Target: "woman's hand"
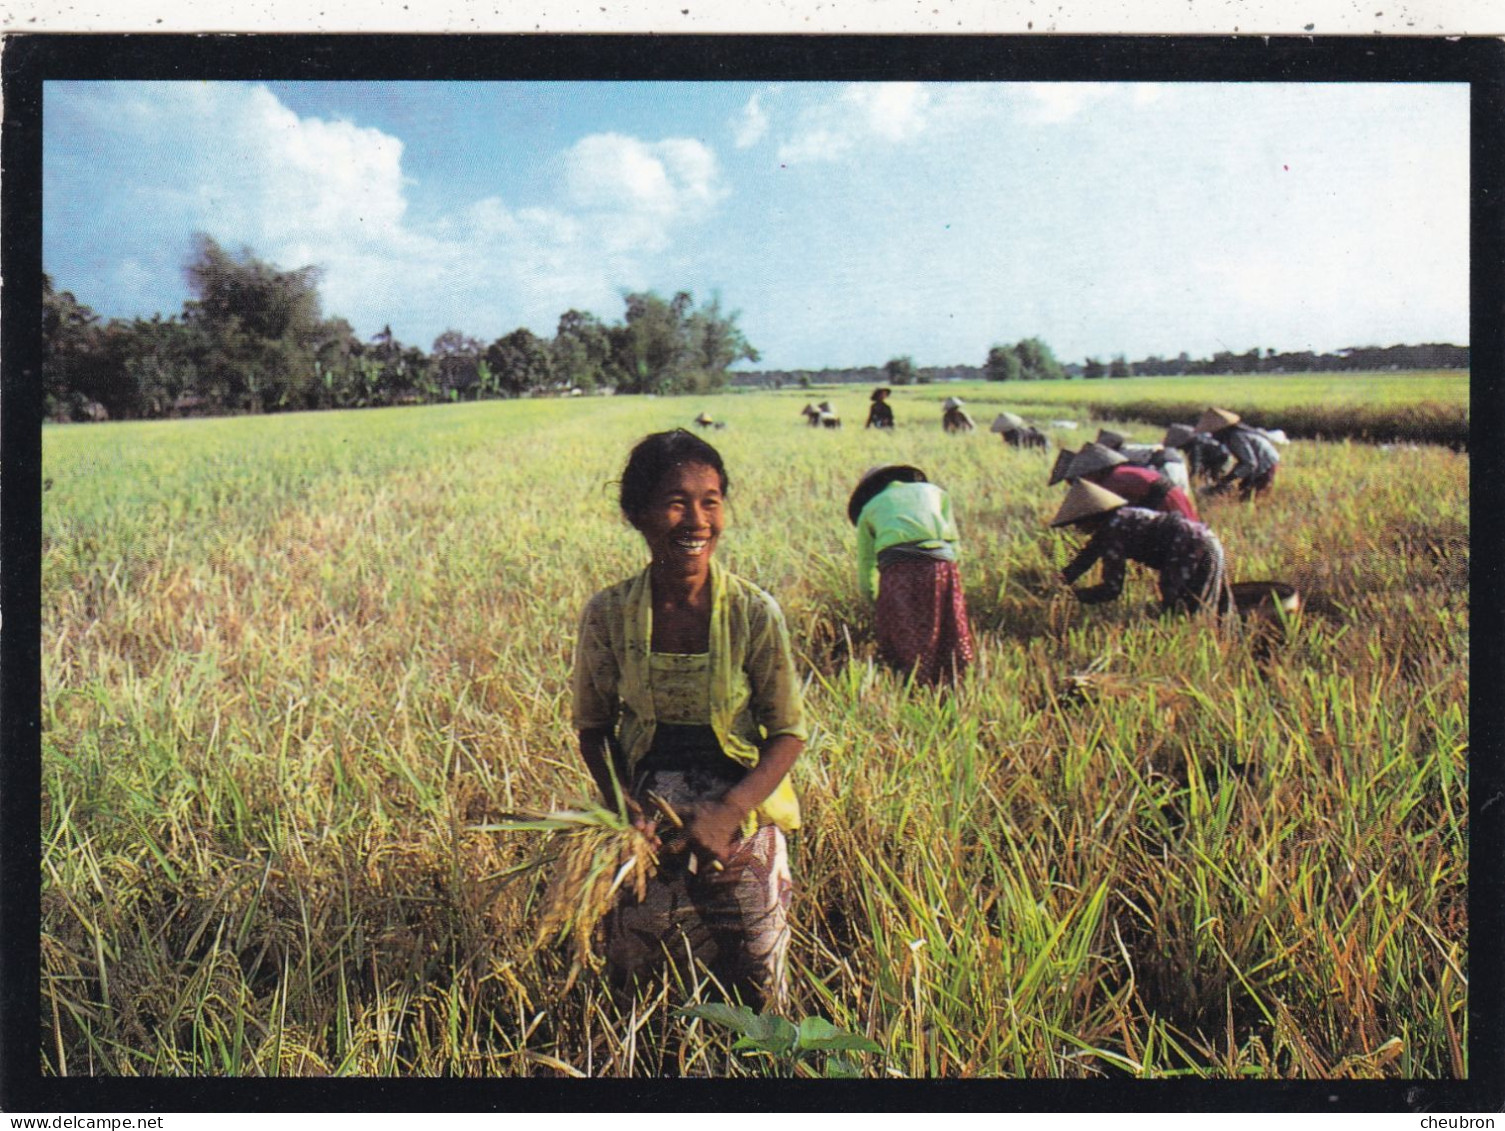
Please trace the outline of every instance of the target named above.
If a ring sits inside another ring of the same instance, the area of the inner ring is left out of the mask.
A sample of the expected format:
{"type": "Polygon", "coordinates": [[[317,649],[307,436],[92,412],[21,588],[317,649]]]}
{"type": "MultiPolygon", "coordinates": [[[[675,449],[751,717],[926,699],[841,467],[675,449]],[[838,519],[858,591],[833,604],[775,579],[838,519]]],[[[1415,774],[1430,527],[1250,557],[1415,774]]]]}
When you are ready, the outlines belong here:
{"type": "Polygon", "coordinates": [[[636,799],[629,796],[624,798],[628,817],[632,826],[645,836],[654,850],[659,851],[663,845],[658,833],[656,819],[648,813],[636,799]]]}
{"type": "Polygon", "coordinates": [[[739,812],[737,808],[722,801],[699,805],[686,824],[686,831],[692,846],[708,854],[715,860],[725,865],[730,860],[734,852],[734,842],[738,837],[745,814],[739,812]]]}

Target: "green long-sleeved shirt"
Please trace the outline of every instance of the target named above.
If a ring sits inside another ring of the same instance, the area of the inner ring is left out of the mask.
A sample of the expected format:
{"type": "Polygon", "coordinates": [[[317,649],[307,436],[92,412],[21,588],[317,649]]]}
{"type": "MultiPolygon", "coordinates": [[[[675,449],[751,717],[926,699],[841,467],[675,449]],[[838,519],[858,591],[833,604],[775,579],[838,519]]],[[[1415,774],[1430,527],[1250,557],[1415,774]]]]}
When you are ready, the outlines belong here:
{"type": "Polygon", "coordinates": [[[870,501],[860,513],[857,525],[857,567],[859,588],[867,599],[875,601],[879,582],[878,558],[884,551],[900,545],[914,545],[925,550],[954,549],[959,540],[948,494],[934,483],[892,483],[870,501]]]}

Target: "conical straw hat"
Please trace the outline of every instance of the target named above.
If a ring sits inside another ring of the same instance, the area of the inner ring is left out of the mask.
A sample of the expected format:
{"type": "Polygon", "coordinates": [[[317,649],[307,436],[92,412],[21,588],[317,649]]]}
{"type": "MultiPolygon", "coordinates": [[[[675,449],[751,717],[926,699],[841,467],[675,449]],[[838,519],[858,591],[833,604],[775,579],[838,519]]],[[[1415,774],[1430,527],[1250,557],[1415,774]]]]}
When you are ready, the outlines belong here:
{"type": "Polygon", "coordinates": [[[1010,412],[1000,412],[995,419],[990,429],[993,433],[1005,433],[1016,430],[1024,426],[1024,420],[1017,415],[1010,412]]]}
{"type": "Polygon", "coordinates": [[[1095,442],[1105,447],[1116,450],[1126,441],[1127,437],[1115,431],[1104,429],[1100,429],[1095,442]]]}
{"type": "Polygon", "coordinates": [[[807,402],[801,412],[802,415],[815,415],[818,411],[813,404],[807,402]]]}
{"type": "Polygon", "coordinates": [[[1067,468],[1064,477],[1068,479],[1079,479],[1084,476],[1129,462],[1125,456],[1100,444],[1093,442],[1084,446],[1067,468]]]}
{"type": "Polygon", "coordinates": [[[891,389],[888,387],[880,387],[873,390],[870,396],[870,401],[876,401],[885,396],[891,395],[891,389]]]}
{"type": "Polygon", "coordinates": [[[943,410],[948,411],[954,409],[963,407],[964,402],[956,397],[953,396],[946,398],[943,404],[943,410]]]}
{"type": "Polygon", "coordinates": [[[817,406],[820,411],[830,413],[834,413],[835,411],[829,400],[824,400],[817,406]]]}
{"type": "Polygon", "coordinates": [[[1222,429],[1238,423],[1241,419],[1239,415],[1228,411],[1213,407],[1209,407],[1199,419],[1196,425],[1196,430],[1200,432],[1214,433],[1222,429]]]}
{"type": "Polygon", "coordinates": [[[1170,425],[1161,443],[1168,448],[1179,448],[1185,445],[1195,434],[1196,430],[1193,426],[1179,423],[1170,425]]]}
{"type": "Polygon", "coordinates": [[[695,418],[695,422],[699,424],[708,424],[712,422],[712,418],[704,411],[695,418]]]}
{"type": "Polygon", "coordinates": [[[1066,473],[1077,453],[1068,448],[1063,448],[1058,453],[1046,486],[1052,486],[1066,478],[1066,473]]]}
{"type": "Polygon", "coordinates": [[[1079,480],[1072,485],[1055,517],[1049,524],[1053,527],[1063,526],[1095,515],[1107,513],[1127,504],[1127,500],[1107,489],[1086,481],[1079,480]]]}

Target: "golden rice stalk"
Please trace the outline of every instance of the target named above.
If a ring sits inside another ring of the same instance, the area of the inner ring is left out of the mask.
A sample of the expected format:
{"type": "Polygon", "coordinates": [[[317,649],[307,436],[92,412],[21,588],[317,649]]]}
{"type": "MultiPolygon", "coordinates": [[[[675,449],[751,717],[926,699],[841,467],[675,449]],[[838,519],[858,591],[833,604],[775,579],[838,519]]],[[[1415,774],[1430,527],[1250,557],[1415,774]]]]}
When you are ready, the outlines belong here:
{"type": "Polygon", "coordinates": [[[580,968],[599,969],[602,961],[593,946],[597,926],[625,886],[640,900],[645,898],[647,881],[657,869],[657,854],[649,837],[622,815],[600,807],[590,805],[538,815],[507,815],[497,822],[474,827],[474,831],[544,832],[550,834],[530,859],[515,871],[546,870],[548,875],[534,947],[571,940],[575,967],[570,974],[571,983],[580,968]]]}

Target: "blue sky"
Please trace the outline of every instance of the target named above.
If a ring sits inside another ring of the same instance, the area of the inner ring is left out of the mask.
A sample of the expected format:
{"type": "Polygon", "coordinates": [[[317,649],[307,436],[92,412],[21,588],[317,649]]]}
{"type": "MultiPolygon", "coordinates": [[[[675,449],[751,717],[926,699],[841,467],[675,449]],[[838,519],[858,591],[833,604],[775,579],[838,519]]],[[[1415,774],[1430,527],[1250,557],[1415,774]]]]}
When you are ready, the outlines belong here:
{"type": "Polygon", "coordinates": [[[44,270],[105,317],[178,313],[188,296],[183,269],[196,230],[286,268],[319,265],[324,312],[342,315],[366,338],[389,323],[401,340],[426,348],[448,327],[490,341],[522,325],[549,337],[570,307],[619,320],[627,290],[718,294],[770,368],[876,365],[904,353],[920,364],[982,363],[991,345],[1039,335],[1065,360],[1270,348],[1294,350],[1468,339],[1468,89],[1461,84],[367,83],[48,82],[44,94],[44,270]]]}

